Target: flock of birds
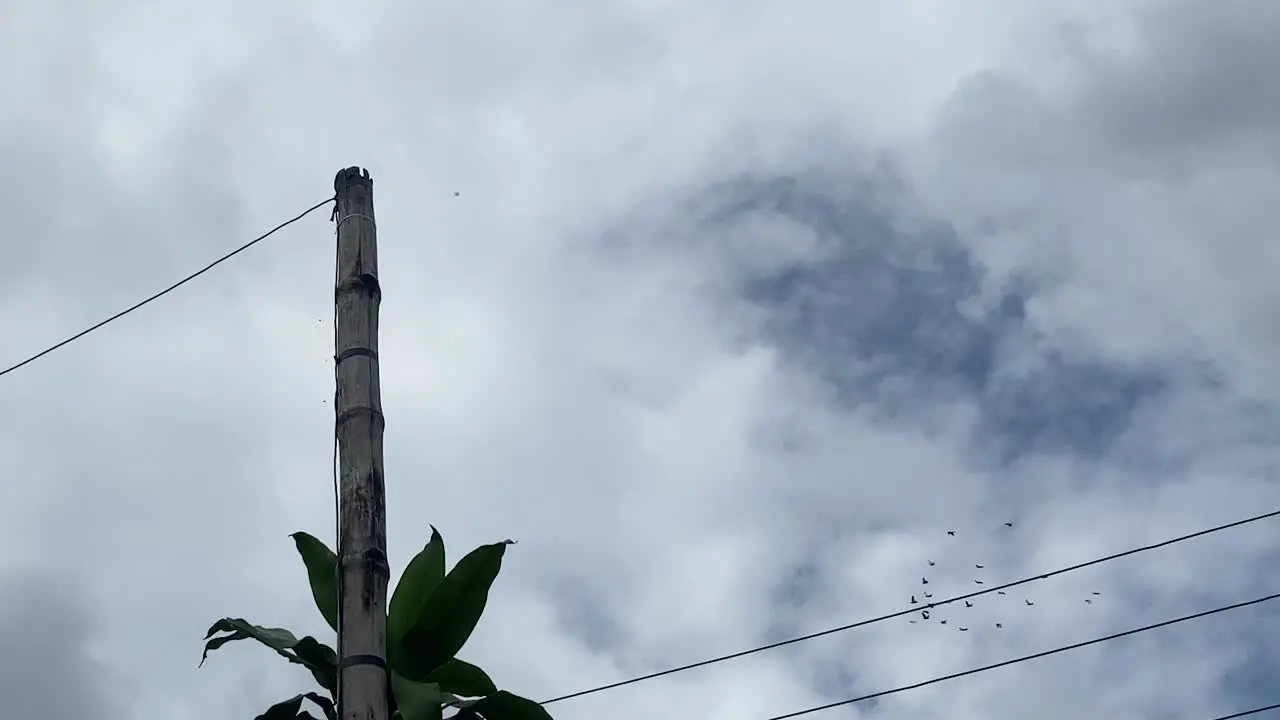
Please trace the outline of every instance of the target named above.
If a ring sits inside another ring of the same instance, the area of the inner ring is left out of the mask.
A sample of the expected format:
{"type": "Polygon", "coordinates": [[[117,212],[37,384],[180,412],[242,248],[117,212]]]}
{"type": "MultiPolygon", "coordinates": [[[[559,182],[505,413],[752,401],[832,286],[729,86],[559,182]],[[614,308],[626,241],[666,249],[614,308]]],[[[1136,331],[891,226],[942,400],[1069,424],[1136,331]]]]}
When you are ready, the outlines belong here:
{"type": "MultiPolygon", "coordinates": [[[[913,593],[910,597],[910,605],[923,605],[919,617],[909,619],[909,623],[916,624],[926,622],[933,622],[945,626],[949,625],[949,621],[954,620],[954,627],[961,632],[968,632],[970,629],[964,620],[954,617],[934,618],[935,611],[949,607],[959,610],[958,600],[933,601],[934,594],[927,589],[930,584],[929,577],[926,575],[921,577],[921,598],[913,593]]],[[[1100,596],[1101,592],[1093,591],[1090,597],[1084,598],[1084,604],[1093,605],[1093,597],[1100,596]]],[[[1025,607],[1031,607],[1037,604],[1029,598],[1024,596],[1023,600],[1025,607]]],[[[969,600],[963,600],[963,608],[974,608],[974,603],[969,600]]],[[[974,585],[981,586],[985,584],[979,576],[973,579],[974,585]]],[[[984,564],[975,564],[974,569],[980,572],[986,568],[984,564]]],[[[997,629],[1004,629],[1004,622],[995,622],[993,626],[997,629]]],[[[1004,522],[1006,531],[1014,527],[1013,522],[1004,522]]],[[[950,529],[945,533],[951,537],[956,537],[956,531],[950,529]]],[[[995,594],[999,596],[1008,596],[1004,590],[998,590],[995,594]]],[[[936,567],[936,562],[929,558],[927,566],[936,567]]],[[[1039,579],[1047,579],[1046,575],[1039,579]]]]}

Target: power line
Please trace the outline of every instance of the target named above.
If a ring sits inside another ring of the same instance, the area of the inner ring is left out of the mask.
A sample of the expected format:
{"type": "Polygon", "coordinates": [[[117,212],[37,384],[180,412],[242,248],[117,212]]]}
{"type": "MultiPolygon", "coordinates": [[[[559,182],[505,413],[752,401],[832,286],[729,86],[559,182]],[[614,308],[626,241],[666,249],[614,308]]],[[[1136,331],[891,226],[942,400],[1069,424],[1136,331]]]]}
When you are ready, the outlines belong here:
{"type": "Polygon", "coordinates": [[[13,372],[42,357],[148,304],[207,272],[223,262],[246,250],[287,226],[301,219],[310,213],[328,203],[333,202],[335,198],[328,198],[303,212],[297,216],[278,225],[267,232],[214,261],[205,267],[162,290],[100,322],[12,366],[0,371],[0,376],[13,372]]]}
{"type": "MultiPolygon", "coordinates": [[[[1029,655],[939,677],[913,684],[882,691],[768,718],[765,720],[785,720],[838,707],[895,694],[958,678],[963,677],[1060,653],[1133,635],[1151,630],[1205,617],[1219,613],[1254,605],[1280,598],[1280,593],[1226,606],[1138,628],[1029,655]]],[[[1242,716],[1238,714],[1226,717],[1237,717],[1242,716]]]]}
{"type": "MultiPolygon", "coordinates": [[[[597,693],[739,658],[908,615],[919,611],[919,605],[893,613],[733,653],[560,696],[543,702],[544,705],[597,693]]],[[[1157,543],[1139,547],[1057,570],[933,603],[938,606],[969,599],[1031,582],[1045,579],[1125,557],[1160,548],[1262,520],[1280,516],[1280,510],[1277,510],[1177,537],[1157,543]]]]}
{"type": "Polygon", "coordinates": [[[1254,709],[1213,718],[1212,720],[1231,720],[1256,714],[1267,711],[1280,709],[1280,703],[1254,709]]]}

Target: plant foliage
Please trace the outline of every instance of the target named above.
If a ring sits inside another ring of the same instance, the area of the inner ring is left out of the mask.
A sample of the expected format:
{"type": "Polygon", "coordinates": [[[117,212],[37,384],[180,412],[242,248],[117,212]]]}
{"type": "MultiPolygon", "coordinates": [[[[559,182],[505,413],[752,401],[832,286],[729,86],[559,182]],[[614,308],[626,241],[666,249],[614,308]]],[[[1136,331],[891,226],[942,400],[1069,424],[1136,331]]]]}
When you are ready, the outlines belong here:
{"type": "MultiPolygon", "coordinates": [[[[433,526],[430,540],[409,563],[391,595],[387,620],[388,692],[395,720],[442,720],[445,709],[454,708],[456,720],[552,720],[542,705],[498,688],[483,669],[456,657],[472,634],[483,613],[491,587],[497,578],[509,540],[475,548],[446,573],[444,540],[433,526]]],[[[258,716],[256,720],[318,720],[303,705],[308,702],[328,720],[336,720],[337,653],[311,636],[297,638],[290,630],[253,625],[241,618],[222,618],[208,630],[201,666],[211,652],[233,641],[251,639],[271,649],[290,662],[306,668],[324,693],[306,692],[277,703],[258,716]]],[[[291,536],[304,565],[315,605],[328,625],[336,631],[339,599],[337,555],[320,540],[300,531],[291,536]]]]}

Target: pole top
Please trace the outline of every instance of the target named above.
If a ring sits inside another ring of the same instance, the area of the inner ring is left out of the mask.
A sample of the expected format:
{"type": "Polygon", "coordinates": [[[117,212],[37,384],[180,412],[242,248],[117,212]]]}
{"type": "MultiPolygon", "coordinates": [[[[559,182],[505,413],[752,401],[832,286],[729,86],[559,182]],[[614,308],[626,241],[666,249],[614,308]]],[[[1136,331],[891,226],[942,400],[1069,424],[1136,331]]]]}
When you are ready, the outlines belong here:
{"type": "Polygon", "coordinates": [[[369,188],[372,188],[372,179],[367,169],[363,169],[357,166],[353,166],[341,170],[335,175],[334,187],[335,193],[340,193],[345,189],[353,185],[363,185],[369,188]]]}

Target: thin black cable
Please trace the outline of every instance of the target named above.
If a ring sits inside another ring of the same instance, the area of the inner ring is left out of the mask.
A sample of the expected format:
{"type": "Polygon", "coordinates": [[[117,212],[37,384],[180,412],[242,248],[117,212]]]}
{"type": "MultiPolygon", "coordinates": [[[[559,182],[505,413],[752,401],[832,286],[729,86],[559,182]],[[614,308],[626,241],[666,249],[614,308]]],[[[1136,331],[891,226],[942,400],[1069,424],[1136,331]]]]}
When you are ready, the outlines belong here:
{"type": "MultiPolygon", "coordinates": [[[[621,687],[681,672],[727,661],[900,617],[919,611],[920,605],[893,613],[737,652],[564,695],[541,702],[545,705],[621,687]]],[[[1171,545],[1262,520],[1280,516],[1280,509],[1230,523],[1195,532],[1157,543],[1139,547],[1050,572],[929,604],[924,607],[939,606],[961,601],[1057,575],[1064,574],[1106,562],[1171,545]]]]}
{"type": "Polygon", "coordinates": [[[1257,708],[1251,710],[1235,713],[1214,718],[1211,720],[1231,720],[1252,715],[1271,710],[1276,710],[1280,709],[1280,703],[1276,703],[1268,706],[1257,708]]]}
{"type": "Polygon", "coordinates": [[[207,272],[223,262],[246,250],[287,226],[301,219],[310,213],[328,203],[333,202],[336,198],[328,198],[303,212],[297,216],[276,226],[269,231],[214,261],[205,267],[168,287],[98,323],[12,366],[0,371],[0,376],[13,372],[42,357],[142,307],[207,272]]]}
{"type": "Polygon", "coordinates": [[[916,689],[941,682],[971,675],[1096,644],[1110,641],[1144,632],[1212,615],[1261,603],[1280,598],[1280,593],[1279,593],[1198,613],[1065,646],[947,675],[916,683],[789,713],[770,717],[765,720],[785,720],[821,711],[916,689]]]}

